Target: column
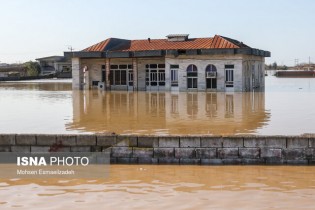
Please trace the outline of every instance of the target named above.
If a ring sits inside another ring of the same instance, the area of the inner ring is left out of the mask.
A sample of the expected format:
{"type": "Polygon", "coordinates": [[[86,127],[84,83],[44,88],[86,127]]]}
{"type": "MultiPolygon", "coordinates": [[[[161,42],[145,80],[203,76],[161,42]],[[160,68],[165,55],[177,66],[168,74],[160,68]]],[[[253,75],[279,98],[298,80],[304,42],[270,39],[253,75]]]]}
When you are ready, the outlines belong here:
{"type": "Polygon", "coordinates": [[[135,91],[139,90],[138,89],[138,68],[137,59],[135,59],[137,58],[133,59],[133,86],[135,91]]]}
{"type": "Polygon", "coordinates": [[[90,68],[89,70],[88,66],[84,66],[83,68],[84,80],[84,84],[83,89],[88,90],[90,89],[90,75],[89,77],[90,73],[89,74],[90,68]]]}
{"type": "Polygon", "coordinates": [[[106,90],[110,90],[110,82],[111,82],[109,78],[110,74],[110,59],[108,58],[106,58],[106,64],[105,62],[106,68],[105,72],[106,70],[106,90]]]}
{"type": "Polygon", "coordinates": [[[83,71],[81,67],[81,62],[80,58],[72,58],[72,86],[73,90],[82,90],[83,88],[83,71]]]}

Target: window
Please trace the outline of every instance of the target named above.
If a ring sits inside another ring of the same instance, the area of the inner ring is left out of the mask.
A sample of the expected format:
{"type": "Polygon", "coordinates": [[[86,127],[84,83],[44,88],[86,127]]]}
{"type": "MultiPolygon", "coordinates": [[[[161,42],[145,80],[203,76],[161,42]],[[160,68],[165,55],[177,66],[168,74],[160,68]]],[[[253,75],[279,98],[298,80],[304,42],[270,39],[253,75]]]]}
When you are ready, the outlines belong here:
{"type": "Polygon", "coordinates": [[[211,64],[209,64],[206,68],[206,72],[217,72],[217,70],[215,66],[211,64]]]}
{"type": "Polygon", "coordinates": [[[147,64],[146,67],[146,86],[165,86],[165,64],[147,64]]]}
{"type": "Polygon", "coordinates": [[[92,81],[92,86],[98,86],[99,82],[100,81],[92,81]]]}
{"type": "Polygon", "coordinates": [[[133,80],[133,76],[130,76],[130,70],[133,71],[128,68],[133,66],[131,65],[111,65],[110,68],[110,79],[111,85],[127,85],[127,81],[129,84],[133,82],[134,81],[130,79],[132,78],[133,80]],[[128,82],[127,79],[127,71],[128,73],[128,82]]]}
{"type": "Polygon", "coordinates": [[[128,74],[128,78],[129,84],[128,83],[129,86],[133,86],[133,70],[129,70],[128,74]]]}
{"type": "Polygon", "coordinates": [[[173,87],[177,87],[178,85],[178,73],[179,65],[170,65],[171,73],[171,86],[173,87]]]}
{"type": "Polygon", "coordinates": [[[62,72],[71,72],[71,67],[69,66],[62,66],[62,72]]]}
{"type": "Polygon", "coordinates": [[[206,81],[207,89],[216,89],[217,87],[217,78],[216,80],[217,74],[217,70],[215,66],[211,64],[207,66],[205,71],[206,77],[206,81]]]}
{"type": "Polygon", "coordinates": [[[225,65],[225,81],[226,87],[234,87],[234,65],[225,65]]]}
{"type": "Polygon", "coordinates": [[[198,71],[196,66],[192,64],[187,67],[187,88],[194,89],[196,89],[198,86],[198,71]]]}

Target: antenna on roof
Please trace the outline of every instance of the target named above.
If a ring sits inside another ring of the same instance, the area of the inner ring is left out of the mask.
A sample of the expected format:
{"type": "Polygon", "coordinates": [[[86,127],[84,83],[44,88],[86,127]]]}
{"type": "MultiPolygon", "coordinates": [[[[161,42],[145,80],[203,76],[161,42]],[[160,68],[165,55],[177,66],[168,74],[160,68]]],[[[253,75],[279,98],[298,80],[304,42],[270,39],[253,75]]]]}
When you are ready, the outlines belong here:
{"type": "Polygon", "coordinates": [[[148,42],[152,41],[150,40],[152,39],[148,38],[148,42]]]}
{"type": "Polygon", "coordinates": [[[72,52],[74,49],[74,47],[73,49],[71,45],[67,45],[69,50],[72,52]]]}

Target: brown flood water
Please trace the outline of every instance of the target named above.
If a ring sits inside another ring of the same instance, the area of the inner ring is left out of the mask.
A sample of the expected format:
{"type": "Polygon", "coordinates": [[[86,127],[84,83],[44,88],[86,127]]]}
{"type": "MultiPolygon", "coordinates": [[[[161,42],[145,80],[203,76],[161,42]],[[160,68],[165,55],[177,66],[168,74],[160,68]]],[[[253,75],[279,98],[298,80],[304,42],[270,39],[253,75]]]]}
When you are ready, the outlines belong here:
{"type": "Polygon", "coordinates": [[[259,209],[314,209],[315,203],[315,167],[269,166],[193,166],[167,166],[161,165],[157,166],[143,165],[111,165],[108,179],[98,180],[84,180],[80,179],[74,180],[43,180],[39,179],[27,180],[6,180],[0,179],[0,209],[240,209],[244,210],[259,209]]]}
{"type": "Polygon", "coordinates": [[[114,132],[118,134],[183,135],[189,134],[232,135],[300,135],[308,133],[314,133],[315,113],[315,78],[278,78],[269,75],[266,79],[266,92],[238,93],[184,92],[122,92],[116,91],[106,92],[97,90],[85,91],[71,91],[71,80],[47,80],[0,83],[0,133],[44,133],[53,134],[88,133],[110,133],[114,132]]]}
{"type": "MultiPolygon", "coordinates": [[[[298,135],[306,133],[314,133],[315,106],[315,79],[296,78],[292,79],[281,79],[269,76],[266,79],[266,93],[197,93],[111,92],[107,93],[96,90],[79,92],[71,90],[71,81],[34,81],[15,83],[0,83],[0,133],[82,133],[115,132],[119,134],[152,134],[156,135],[175,134],[208,134],[231,135],[249,134],[270,135],[298,135]]],[[[10,179],[0,179],[0,210],[5,209],[242,209],[315,209],[315,167],[269,166],[159,166],[137,165],[111,165],[108,179],[98,180],[85,180],[81,179],[71,180],[48,180],[36,179],[28,180],[10,179]]]]}
{"type": "Polygon", "coordinates": [[[67,124],[67,128],[73,130],[78,130],[83,129],[92,132],[113,132],[121,134],[152,134],[156,135],[179,134],[201,134],[230,135],[247,133],[251,133],[265,124],[269,121],[269,112],[265,110],[265,93],[186,93],[182,92],[178,93],[164,92],[109,92],[105,93],[97,90],[92,90],[83,92],[77,91],[73,91],[73,123],[67,124]]]}

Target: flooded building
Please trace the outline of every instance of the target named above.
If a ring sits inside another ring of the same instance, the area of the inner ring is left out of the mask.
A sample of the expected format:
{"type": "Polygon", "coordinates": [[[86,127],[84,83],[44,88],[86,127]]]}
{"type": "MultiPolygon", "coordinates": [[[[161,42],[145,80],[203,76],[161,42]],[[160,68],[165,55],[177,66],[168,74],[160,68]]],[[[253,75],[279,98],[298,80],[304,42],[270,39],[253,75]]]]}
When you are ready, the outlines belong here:
{"type": "Polygon", "coordinates": [[[73,89],[86,89],[97,88],[106,90],[174,91],[239,91],[250,91],[254,89],[264,90],[264,73],[265,57],[270,57],[270,52],[252,48],[242,42],[229,38],[217,35],[210,38],[189,38],[189,34],[173,34],[164,39],[129,40],[124,39],[110,38],[87,48],[81,51],[73,52],[65,52],[65,55],[72,57],[73,79],[73,89]]]}

